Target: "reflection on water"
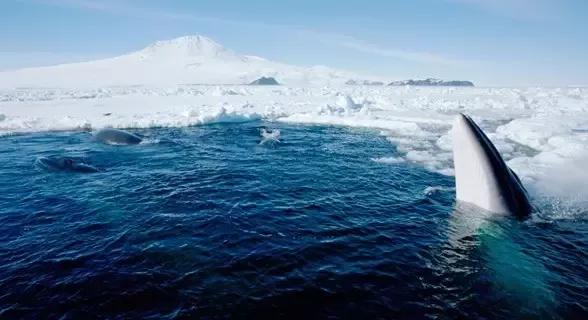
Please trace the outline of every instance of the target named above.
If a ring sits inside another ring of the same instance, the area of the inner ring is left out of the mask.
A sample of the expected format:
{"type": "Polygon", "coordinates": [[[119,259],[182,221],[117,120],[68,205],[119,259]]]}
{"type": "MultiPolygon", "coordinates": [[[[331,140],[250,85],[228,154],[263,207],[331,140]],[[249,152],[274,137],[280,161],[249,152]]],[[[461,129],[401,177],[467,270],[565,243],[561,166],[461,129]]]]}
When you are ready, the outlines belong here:
{"type": "MultiPolygon", "coordinates": [[[[508,303],[520,308],[516,314],[523,316],[529,316],[535,314],[548,314],[554,311],[556,306],[556,297],[550,286],[550,273],[540,260],[528,252],[524,245],[528,241],[521,241],[525,232],[521,221],[510,216],[494,214],[470,204],[458,202],[449,220],[448,234],[449,250],[479,255],[480,272],[490,284],[490,288],[500,300],[508,300],[508,303]]],[[[447,260],[448,267],[452,268],[454,264],[460,264],[454,260],[447,260]]],[[[469,259],[469,256],[461,256],[462,259],[469,259]]]]}

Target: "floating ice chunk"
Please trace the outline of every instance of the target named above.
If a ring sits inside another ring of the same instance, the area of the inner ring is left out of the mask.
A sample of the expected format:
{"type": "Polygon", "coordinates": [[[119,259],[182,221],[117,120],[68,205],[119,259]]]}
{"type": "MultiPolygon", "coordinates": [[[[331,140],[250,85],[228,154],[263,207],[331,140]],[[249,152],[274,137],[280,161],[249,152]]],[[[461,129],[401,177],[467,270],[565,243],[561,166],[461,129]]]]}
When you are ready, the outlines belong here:
{"type": "Polygon", "coordinates": [[[394,157],[390,156],[391,157],[383,157],[375,158],[371,158],[371,161],[373,161],[377,163],[388,164],[395,164],[404,162],[404,159],[398,157],[394,157]]]}
{"type": "Polygon", "coordinates": [[[318,114],[323,115],[342,115],[346,112],[346,108],[336,105],[327,105],[322,107],[318,109],[318,114]]]}
{"type": "Polygon", "coordinates": [[[347,95],[338,95],[337,101],[335,105],[328,104],[318,109],[318,113],[324,115],[350,116],[354,114],[360,114],[364,115],[368,113],[368,109],[364,108],[363,104],[355,103],[351,97],[347,95]]]}
{"type": "Polygon", "coordinates": [[[186,108],[181,114],[182,116],[190,118],[191,117],[198,117],[200,114],[199,110],[194,108],[186,108]]]}
{"type": "Polygon", "coordinates": [[[455,170],[452,168],[442,168],[444,169],[439,169],[434,172],[436,172],[443,175],[448,176],[454,176],[455,174],[455,170]]]}
{"type": "Polygon", "coordinates": [[[277,104],[274,104],[270,106],[266,106],[263,114],[265,118],[271,120],[269,121],[273,121],[281,117],[285,117],[288,116],[288,112],[284,111],[281,105],[277,104]]]}
{"type": "Polygon", "coordinates": [[[225,96],[233,96],[240,95],[242,94],[234,90],[222,87],[216,87],[216,88],[212,93],[213,96],[218,96],[216,97],[225,96]]]}
{"type": "Polygon", "coordinates": [[[198,116],[198,120],[196,124],[236,123],[241,123],[259,120],[262,118],[260,114],[256,113],[242,112],[235,110],[228,111],[226,107],[222,107],[214,111],[207,113],[202,113],[198,116]]]}
{"type": "Polygon", "coordinates": [[[362,105],[360,104],[355,103],[353,99],[349,96],[347,95],[340,95],[339,97],[338,95],[337,105],[344,108],[344,109],[349,110],[347,109],[356,110],[361,109],[362,105]]]}
{"type": "Polygon", "coordinates": [[[452,134],[448,133],[443,135],[436,141],[436,146],[445,151],[451,151],[452,149],[452,140],[451,135],[452,134]]]}
{"type": "Polygon", "coordinates": [[[426,196],[430,196],[437,193],[444,192],[454,191],[456,189],[452,187],[436,186],[429,186],[424,189],[423,194],[426,196]]]}
{"type": "Polygon", "coordinates": [[[416,162],[427,162],[435,158],[429,151],[425,151],[413,150],[408,152],[407,151],[406,157],[408,160],[416,162]]]}

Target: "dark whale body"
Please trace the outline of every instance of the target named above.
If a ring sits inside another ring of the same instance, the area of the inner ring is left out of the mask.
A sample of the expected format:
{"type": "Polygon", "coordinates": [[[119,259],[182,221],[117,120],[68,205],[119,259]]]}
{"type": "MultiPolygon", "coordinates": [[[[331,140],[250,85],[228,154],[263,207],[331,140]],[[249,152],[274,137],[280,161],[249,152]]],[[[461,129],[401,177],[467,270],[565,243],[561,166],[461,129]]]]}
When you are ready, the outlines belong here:
{"type": "Polygon", "coordinates": [[[97,168],[70,157],[41,157],[36,160],[37,166],[46,170],[53,171],[79,172],[82,173],[91,173],[100,172],[97,168]]]}
{"type": "Polygon", "coordinates": [[[98,131],[95,135],[96,140],[106,144],[117,145],[131,145],[138,144],[142,142],[142,138],[136,135],[129,132],[117,129],[110,128],[106,128],[98,131]]]}

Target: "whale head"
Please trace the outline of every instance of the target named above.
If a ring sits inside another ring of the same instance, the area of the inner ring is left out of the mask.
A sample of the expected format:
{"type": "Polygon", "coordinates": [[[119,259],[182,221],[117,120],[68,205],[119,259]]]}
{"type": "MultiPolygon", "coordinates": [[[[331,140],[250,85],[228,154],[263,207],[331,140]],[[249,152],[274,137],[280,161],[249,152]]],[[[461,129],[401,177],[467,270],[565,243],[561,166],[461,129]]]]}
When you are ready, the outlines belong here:
{"type": "Polygon", "coordinates": [[[520,217],[527,216],[533,209],[529,201],[527,193],[520,180],[517,176],[507,165],[495,147],[478,125],[469,117],[463,114],[459,114],[452,128],[453,142],[453,152],[456,186],[456,200],[475,205],[490,212],[505,214],[510,214],[520,217]]]}

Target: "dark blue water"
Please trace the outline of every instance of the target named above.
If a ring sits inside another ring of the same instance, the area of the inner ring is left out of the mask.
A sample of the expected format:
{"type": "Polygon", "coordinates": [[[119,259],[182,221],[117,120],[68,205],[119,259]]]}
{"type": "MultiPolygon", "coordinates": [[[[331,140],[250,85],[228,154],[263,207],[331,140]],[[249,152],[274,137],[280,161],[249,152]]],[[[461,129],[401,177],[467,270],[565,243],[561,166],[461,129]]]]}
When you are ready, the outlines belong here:
{"type": "Polygon", "coordinates": [[[353,319],[398,318],[414,319],[429,318],[582,318],[588,314],[588,225],[586,220],[530,219],[524,222],[506,218],[479,223],[465,212],[454,212],[453,179],[407,163],[379,164],[369,158],[395,155],[394,147],[374,132],[331,127],[276,125],[282,132],[281,142],[259,145],[259,123],[199,126],[190,128],[135,130],[148,141],[137,146],[112,146],[96,143],[88,132],[27,134],[0,138],[0,319],[177,318],[342,318],[353,319]],[[65,157],[100,170],[96,173],[54,169],[39,165],[39,159],[65,157]],[[434,192],[424,193],[429,186],[441,187],[434,192]]]}

